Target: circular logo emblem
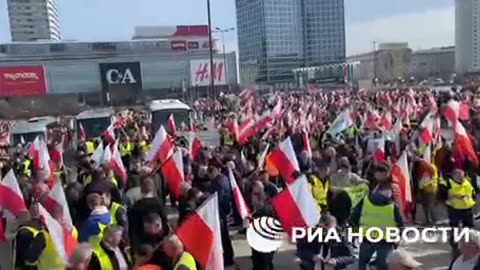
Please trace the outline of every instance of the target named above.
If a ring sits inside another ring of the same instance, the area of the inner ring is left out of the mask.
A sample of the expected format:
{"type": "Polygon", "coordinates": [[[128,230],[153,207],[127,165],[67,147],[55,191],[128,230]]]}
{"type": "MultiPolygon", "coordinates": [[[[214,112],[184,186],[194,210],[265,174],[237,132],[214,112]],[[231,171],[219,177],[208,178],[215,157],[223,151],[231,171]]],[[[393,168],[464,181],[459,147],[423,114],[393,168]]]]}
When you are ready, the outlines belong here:
{"type": "Polygon", "coordinates": [[[270,217],[262,217],[258,218],[255,218],[249,225],[246,232],[246,238],[249,245],[255,250],[259,252],[266,253],[272,252],[277,250],[281,247],[283,240],[284,235],[283,230],[279,221],[274,218],[270,217]]]}

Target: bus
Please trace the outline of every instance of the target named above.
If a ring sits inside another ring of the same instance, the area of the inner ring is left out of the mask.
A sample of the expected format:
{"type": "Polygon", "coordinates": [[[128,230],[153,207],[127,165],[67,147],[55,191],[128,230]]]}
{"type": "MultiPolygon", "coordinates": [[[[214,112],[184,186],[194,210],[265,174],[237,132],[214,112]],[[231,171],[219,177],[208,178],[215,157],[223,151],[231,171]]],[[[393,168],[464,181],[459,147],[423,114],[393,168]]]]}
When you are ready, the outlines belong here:
{"type": "Polygon", "coordinates": [[[25,143],[29,142],[33,142],[37,136],[41,136],[46,139],[48,135],[48,128],[53,124],[58,122],[58,118],[49,116],[45,116],[43,117],[37,117],[26,120],[21,120],[17,121],[12,125],[11,134],[11,141],[12,145],[17,145],[22,142],[22,139],[25,143]]]}
{"type": "Polygon", "coordinates": [[[76,117],[76,121],[77,139],[79,139],[80,133],[80,124],[83,128],[87,139],[90,139],[101,136],[104,131],[108,128],[111,123],[111,118],[115,112],[113,108],[100,108],[94,109],[84,111],[80,113],[76,117]]]}
{"type": "Polygon", "coordinates": [[[171,113],[174,118],[176,127],[180,127],[182,124],[188,125],[190,124],[191,118],[193,112],[191,108],[186,104],[179,100],[173,99],[164,99],[160,100],[154,100],[148,103],[147,108],[150,113],[152,132],[154,135],[161,125],[166,126],[167,120],[171,113]]]}

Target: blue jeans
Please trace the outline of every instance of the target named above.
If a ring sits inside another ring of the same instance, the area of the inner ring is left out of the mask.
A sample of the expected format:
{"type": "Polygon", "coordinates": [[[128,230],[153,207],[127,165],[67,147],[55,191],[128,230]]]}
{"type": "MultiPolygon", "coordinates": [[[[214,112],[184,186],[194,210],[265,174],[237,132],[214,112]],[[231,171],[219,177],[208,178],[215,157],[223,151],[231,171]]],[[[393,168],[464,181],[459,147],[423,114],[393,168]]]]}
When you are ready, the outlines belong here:
{"type": "Polygon", "coordinates": [[[377,270],[388,270],[386,262],[386,258],[388,255],[394,248],[393,244],[387,243],[371,243],[367,241],[363,241],[360,246],[359,257],[359,270],[366,270],[374,252],[376,252],[376,261],[375,265],[377,270]]]}

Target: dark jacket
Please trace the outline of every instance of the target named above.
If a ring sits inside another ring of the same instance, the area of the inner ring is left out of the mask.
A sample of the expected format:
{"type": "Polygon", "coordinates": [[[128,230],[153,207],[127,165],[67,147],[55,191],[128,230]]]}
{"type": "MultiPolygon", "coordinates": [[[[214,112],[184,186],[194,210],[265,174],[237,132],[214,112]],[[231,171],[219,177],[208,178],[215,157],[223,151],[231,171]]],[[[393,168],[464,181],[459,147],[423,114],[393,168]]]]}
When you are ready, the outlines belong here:
{"type": "MultiPolygon", "coordinates": [[[[303,269],[307,270],[311,270],[315,269],[315,264],[314,257],[318,254],[325,258],[330,258],[335,259],[337,263],[334,269],[339,270],[343,269],[347,269],[348,265],[355,263],[355,258],[352,245],[347,241],[346,237],[342,236],[342,242],[337,242],[333,240],[328,242],[322,243],[315,241],[310,243],[304,242],[299,242],[297,245],[297,255],[302,261],[303,269]]],[[[322,269],[326,266],[322,265],[322,269]]]]}
{"type": "MultiPolygon", "coordinates": [[[[100,245],[101,247],[105,252],[108,256],[112,265],[113,268],[110,270],[122,270],[124,269],[120,269],[118,260],[116,258],[114,251],[111,250],[106,247],[103,242],[100,245]]],[[[97,256],[93,253],[90,261],[88,269],[91,270],[102,270],[100,262],[97,256]]],[[[130,262],[128,261],[128,257],[127,255],[122,248],[120,248],[123,256],[129,267],[130,267],[130,262]]]]}
{"type": "MultiPolygon", "coordinates": [[[[473,270],[480,270],[480,257],[479,257],[475,265],[472,269],[473,270]]],[[[455,261],[457,260],[460,255],[459,255],[455,257],[450,263],[448,270],[451,270],[455,261]]]]}
{"type": "Polygon", "coordinates": [[[209,193],[212,194],[217,193],[218,199],[219,204],[220,218],[225,218],[231,211],[231,202],[232,200],[230,184],[228,178],[224,175],[220,173],[220,174],[215,177],[211,182],[209,193]]]}
{"type": "MultiPolygon", "coordinates": [[[[16,259],[15,261],[16,267],[27,270],[34,270],[38,268],[35,266],[26,266],[25,264],[26,262],[31,263],[37,262],[46,246],[46,242],[45,237],[43,233],[39,233],[35,238],[32,233],[26,229],[20,229],[17,234],[16,239],[16,259]]],[[[42,230],[42,226],[39,221],[35,220],[24,226],[31,227],[39,231],[42,230]]]]}

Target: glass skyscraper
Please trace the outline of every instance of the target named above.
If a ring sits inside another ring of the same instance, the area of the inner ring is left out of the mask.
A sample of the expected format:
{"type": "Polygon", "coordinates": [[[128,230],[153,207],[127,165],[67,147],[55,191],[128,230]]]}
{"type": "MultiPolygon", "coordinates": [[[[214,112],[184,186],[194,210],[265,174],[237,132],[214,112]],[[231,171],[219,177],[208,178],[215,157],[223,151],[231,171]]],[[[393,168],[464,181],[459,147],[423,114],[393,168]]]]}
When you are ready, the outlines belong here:
{"type": "Polygon", "coordinates": [[[237,23],[240,72],[243,84],[262,83],[273,83],[294,82],[294,77],[292,70],[296,68],[341,63],[345,61],[345,37],[344,0],[236,0],[237,23]]]}

